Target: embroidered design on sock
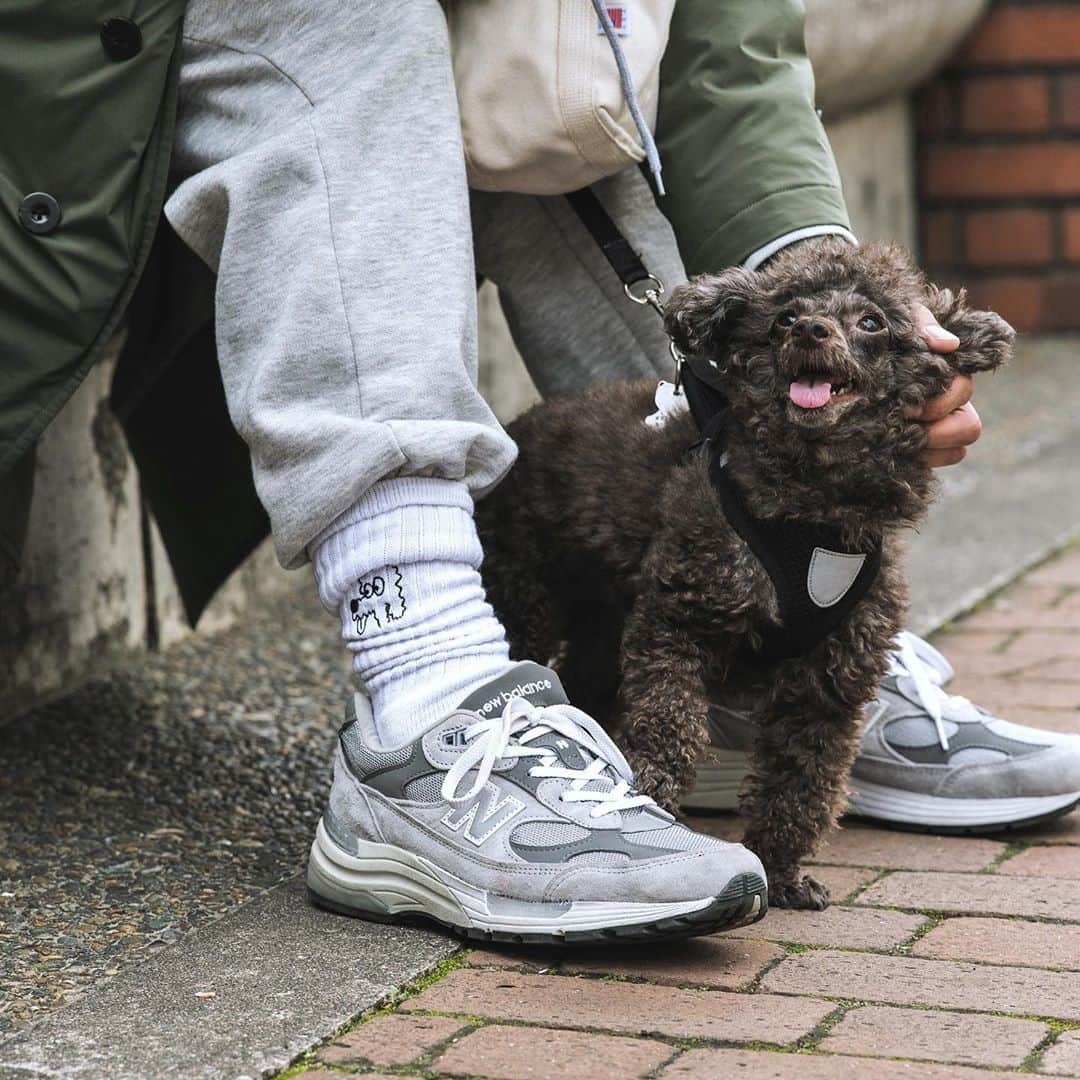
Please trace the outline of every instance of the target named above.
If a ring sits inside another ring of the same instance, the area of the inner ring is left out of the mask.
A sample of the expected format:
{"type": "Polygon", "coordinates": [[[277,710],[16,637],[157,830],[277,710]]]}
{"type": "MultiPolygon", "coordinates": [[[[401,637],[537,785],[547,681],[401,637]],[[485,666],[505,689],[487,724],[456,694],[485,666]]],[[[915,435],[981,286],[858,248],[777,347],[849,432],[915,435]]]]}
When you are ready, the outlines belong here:
{"type": "Polygon", "coordinates": [[[385,614],[388,621],[397,621],[404,617],[407,610],[407,604],[403,586],[403,576],[397,566],[387,568],[394,573],[395,577],[393,584],[394,589],[396,590],[398,602],[400,606],[398,612],[395,614],[390,603],[384,605],[385,614]]]}
{"type": "Polygon", "coordinates": [[[408,607],[403,585],[404,578],[397,565],[385,568],[394,577],[389,586],[383,574],[377,574],[367,579],[358,580],[355,588],[359,595],[349,600],[349,608],[357,637],[362,637],[372,623],[381,629],[385,623],[400,621],[404,616],[408,607]],[[389,601],[381,600],[391,589],[389,601]]]}

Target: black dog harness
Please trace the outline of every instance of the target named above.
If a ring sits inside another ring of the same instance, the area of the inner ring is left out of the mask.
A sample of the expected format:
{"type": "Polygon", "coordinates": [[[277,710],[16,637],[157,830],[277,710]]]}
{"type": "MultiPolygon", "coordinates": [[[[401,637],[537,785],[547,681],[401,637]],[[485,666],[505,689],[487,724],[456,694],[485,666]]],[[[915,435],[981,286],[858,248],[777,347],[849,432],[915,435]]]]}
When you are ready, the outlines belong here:
{"type": "MultiPolygon", "coordinates": [[[[868,551],[853,551],[845,547],[838,529],[780,520],[763,521],[752,517],[738,488],[730,476],[717,440],[727,416],[727,402],[721,392],[700,377],[671,345],[676,362],[676,390],[683,391],[703,439],[690,450],[709,456],[709,478],[718,495],[726,518],[769,574],[778,597],[781,625],[766,631],[761,649],[754,652],[755,659],[766,662],[805,655],[837,629],[872,586],[880,571],[882,556],[880,540],[868,551]]],[[[624,286],[627,297],[635,303],[652,305],[662,316],[663,285],[649,271],[589,188],[567,195],[568,200],[624,286]]]]}
{"type": "Polygon", "coordinates": [[[703,438],[694,449],[709,456],[709,480],[719,496],[726,519],[759,560],[774,584],[782,624],[765,632],[762,647],[753,655],[767,662],[805,655],[838,628],[871,587],[880,572],[882,553],[880,540],[866,551],[847,548],[838,529],[788,520],[763,520],[753,517],[729,471],[717,440],[728,410],[723,396],[699,378],[687,364],[683,372],[683,388],[703,438]]]}

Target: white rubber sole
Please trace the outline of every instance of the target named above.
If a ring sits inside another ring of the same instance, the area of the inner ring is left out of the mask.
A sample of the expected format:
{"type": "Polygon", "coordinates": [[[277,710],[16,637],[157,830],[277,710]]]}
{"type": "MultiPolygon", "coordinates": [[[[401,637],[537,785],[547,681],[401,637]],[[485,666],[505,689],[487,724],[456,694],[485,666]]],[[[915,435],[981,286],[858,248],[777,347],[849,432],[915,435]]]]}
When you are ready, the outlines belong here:
{"type": "Polygon", "coordinates": [[[750,752],[711,749],[707,760],[698,765],[695,788],[681,800],[682,809],[725,810],[735,810],[738,806],[738,793],[741,782],[749,771],[750,752]]]}
{"type": "MultiPolygon", "coordinates": [[[[472,934],[523,937],[538,935],[559,937],[678,921],[716,907],[716,896],[671,903],[632,903],[585,901],[547,903],[515,900],[497,896],[467,883],[421,857],[393,845],[361,841],[356,855],[348,853],[333,841],[320,820],[308,860],[307,885],[319,900],[334,909],[379,920],[416,913],[472,934]]],[[[763,911],[764,895],[745,902],[745,917],[730,922],[732,926],[755,920],[763,911]]]]}
{"type": "MultiPolygon", "coordinates": [[[[992,830],[1031,823],[1066,812],[1080,802],[1080,792],[1041,796],[990,799],[952,798],[932,796],[853,779],[850,783],[849,813],[898,825],[927,829],[992,830]]],[[[695,787],[680,803],[684,810],[737,810],[739,788],[749,769],[750,752],[711,749],[708,760],[699,765],[695,787]]]]}
{"type": "Polygon", "coordinates": [[[990,799],[950,798],[926,795],[853,779],[850,785],[849,813],[910,826],[962,829],[1002,827],[1035,821],[1066,811],[1080,801],[1080,792],[1041,796],[990,799]]]}

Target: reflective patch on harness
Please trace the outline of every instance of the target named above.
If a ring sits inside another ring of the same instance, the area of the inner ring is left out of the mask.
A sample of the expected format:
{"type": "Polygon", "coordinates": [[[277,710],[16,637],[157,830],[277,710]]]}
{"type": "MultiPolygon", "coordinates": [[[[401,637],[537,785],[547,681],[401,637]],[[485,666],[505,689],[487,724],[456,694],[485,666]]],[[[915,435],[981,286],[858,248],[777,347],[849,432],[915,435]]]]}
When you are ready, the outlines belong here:
{"type": "Polygon", "coordinates": [[[807,576],[807,591],[814,604],[820,608],[831,607],[840,601],[847,593],[855,582],[867,558],[865,554],[838,553],[821,547],[814,547],[807,576]]]}

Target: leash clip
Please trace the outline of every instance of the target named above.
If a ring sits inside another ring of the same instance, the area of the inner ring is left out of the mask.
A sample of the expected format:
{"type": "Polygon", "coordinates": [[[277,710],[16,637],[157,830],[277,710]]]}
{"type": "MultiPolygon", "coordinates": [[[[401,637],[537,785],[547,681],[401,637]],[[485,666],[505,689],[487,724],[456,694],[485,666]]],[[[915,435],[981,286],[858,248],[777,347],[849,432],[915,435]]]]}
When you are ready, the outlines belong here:
{"type": "MultiPolygon", "coordinates": [[[[653,274],[649,273],[637,282],[624,282],[623,287],[625,296],[632,302],[642,306],[647,305],[653,308],[662,319],[665,315],[665,308],[661,298],[665,292],[665,287],[662,281],[653,274]],[[634,286],[643,282],[647,287],[639,293],[634,291],[634,286]]],[[[669,336],[669,350],[673,361],[674,369],[673,387],[676,394],[682,394],[682,372],[685,358],[669,336]]]]}
{"type": "Polygon", "coordinates": [[[641,282],[628,282],[623,285],[625,295],[632,302],[639,305],[650,305],[662,318],[664,314],[664,307],[660,298],[665,292],[665,287],[662,281],[650,272],[646,278],[639,279],[648,286],[639,294],[635,292],[633,287],[641,282]]]}
{"type": "Polygon", "coordinates": [[[674,365],[674,376],[673,381],[674,391],[677,395],[683,393],[682,385],[683,367],[686,359],[676,345],[673,339],[669,338],[669,349],[674,365]]]}

